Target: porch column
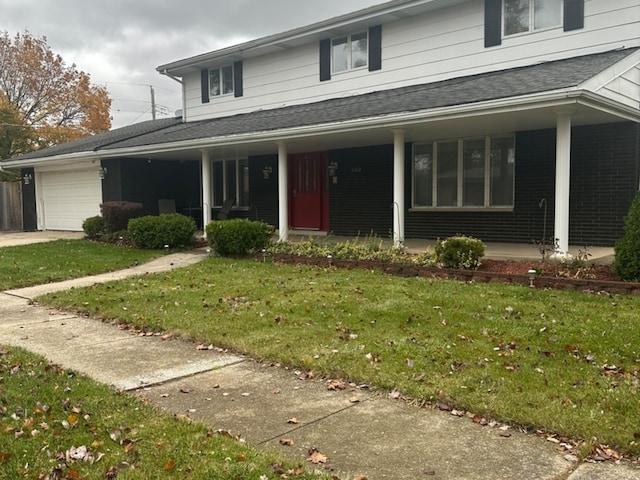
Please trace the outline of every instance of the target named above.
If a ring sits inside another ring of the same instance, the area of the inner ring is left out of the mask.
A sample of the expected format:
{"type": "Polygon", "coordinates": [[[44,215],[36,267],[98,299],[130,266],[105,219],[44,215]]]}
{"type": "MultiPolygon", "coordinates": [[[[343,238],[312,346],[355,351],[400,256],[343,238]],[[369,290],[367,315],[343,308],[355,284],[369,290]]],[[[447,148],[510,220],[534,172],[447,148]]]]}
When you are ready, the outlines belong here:
{"type": "Polygon", "coordinates": [[[393,129],[394,139],[394,157],[393,180],[393,233],[394,245],[397,247],[402,247],[404,242],[405,210],[405,132],[401,129],[393,129]]]}
{"type": "Polygon", "coordinates": [[[557,241],[558,249],[555,253],[555,257],[564,257],[568,256],[569,218],[570,172],[571,136],[571,110],[557,111],[556,166],[555,195],[555,213],[554,234],[557,241]]]}
{"type": "Polygon", "coordinates": [[[278,188],[279,222],[278,226],[279,232],[279,241],[284,242],[288,240],[288,164],[288,158],[287,147],[284,142],[278,142],[278,188]]]}
{"type": "Polygon", "coordinates": [[[202,215],[203,227],[206,237],[206,226],[211,220],[211,210],[212,188],[212,164],[209,151],[207,150],[201,150],[201,170],[202,192],[202,215]]]}

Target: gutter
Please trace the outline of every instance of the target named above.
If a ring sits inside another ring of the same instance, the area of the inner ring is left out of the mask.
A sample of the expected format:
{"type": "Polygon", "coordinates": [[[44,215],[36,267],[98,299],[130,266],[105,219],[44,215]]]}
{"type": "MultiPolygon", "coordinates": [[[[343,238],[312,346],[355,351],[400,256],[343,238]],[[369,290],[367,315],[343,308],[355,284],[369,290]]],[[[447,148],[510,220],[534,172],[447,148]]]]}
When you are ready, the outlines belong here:
{"type": "Polygon", "coordinates": [[[183,123],[187,121],[186,116],[186,94],[184,86],[184,81],[172,74],[171,75],[165,67],[162,71],[158,70],[161,75],[164,75],[180,84],[181,86],[182,115],[181,115],[183,123]]]}

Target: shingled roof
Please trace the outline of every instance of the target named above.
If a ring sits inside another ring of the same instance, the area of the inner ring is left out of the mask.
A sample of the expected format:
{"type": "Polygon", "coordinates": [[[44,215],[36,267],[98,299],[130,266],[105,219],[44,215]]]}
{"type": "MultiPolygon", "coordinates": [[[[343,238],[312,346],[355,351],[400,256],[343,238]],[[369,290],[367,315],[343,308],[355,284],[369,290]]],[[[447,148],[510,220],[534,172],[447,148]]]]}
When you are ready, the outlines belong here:
{"type": "Polygon", "coordinates": [[[456,106],[529,95],[543,92],[569,89],[577,86],[610,67],[638,49],[623,49],[613,51],[463,77],[432,83],[404,87],[299,105],[290,106],[200,121],[183,122],[178,118],[144,122],[24,155],[16,159],[41,158],[76,153],[158,145],[169,143],[269,131],[362,119],[406,112],[426,111],[437,108],[456,106]]]}

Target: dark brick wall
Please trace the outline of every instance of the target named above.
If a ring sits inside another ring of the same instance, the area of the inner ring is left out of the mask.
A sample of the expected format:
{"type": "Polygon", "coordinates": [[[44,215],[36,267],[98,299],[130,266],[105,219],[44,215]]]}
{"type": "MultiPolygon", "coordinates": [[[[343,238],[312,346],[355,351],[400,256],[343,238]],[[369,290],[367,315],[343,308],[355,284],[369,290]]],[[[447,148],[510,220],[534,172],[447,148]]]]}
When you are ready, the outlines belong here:
{"type": "MultiPolygon", "coordinates": [[[[640,128],[631,122],[607,125],[577,127],[572,130],[570,221],[569,243],[573,245],[612,246],[623,233],[623,219],[638,188],[638,168],[640,161],[638,147],[640,128]]],[[[539,206],[542,199],[546,199],[546,239],[554,239],[555,156],[556,142],[556,129],[522,132],[516,134],[515,200],[513,212],[407,212],[405,234],[406,238],[439,238],[461,233],[474,236],[488,242],[530,243],[543,238],[545,209],[539,206]]]]}
{"type": "Polygon", "coordinates": [[[103,184],[103,201],[124,201],[139,202],[143,204],[144,214],[153,215],[158,215],[158,199],[174,199],[176,203],[176,212],[185,213],[185,208],[200,206],[200,183],[199,162],[191,161],[149,161],[137,159],[117,159],[103,162],[108,171],[103,184]]]}
{"type": "Polygon", "coordinates": [[[23,226],[23,231],[33,231],[37,230],[36,194],[35,193],[35,174],[33,168],[26,168],[21,170],[21,177],[27,174],[31,175],[32,179],[28,185],[22,184],[22,204],[23,226]]]}
{"type": "Polygon", "coordinates": [[[277,155],[268,155],[264,156],[249,157],[249,202],[250,206],[247,215],[249,219],[262,221],[274,226],[277,228],[279,223],[278,214],[278,180],[277,155]],[[263,168],[270,167],[272,171],[269,179],[264,179],[263,168]]]}
{"type": "Polygon", "coordinates": [[[576,245],[613,245],[623,234],[624,218],[638,189],[638,140],[640,129],[638,125],[628,123],[602,126],[593,126],[578,128],[573,131],[571,175],[570,221],[569,243],[576,245]]]}
{"type": "Polygon", "coordinates": [[[338,168],[336,173],[337,183],[329,182],[329,229],[333,234],[351,236],[365,236],[373,233],[379,237],[388,238],[392,227],[393,209],[393,145],[386,145],[366,148],[329,151],[328,162],[337,162],[338,168]]]}

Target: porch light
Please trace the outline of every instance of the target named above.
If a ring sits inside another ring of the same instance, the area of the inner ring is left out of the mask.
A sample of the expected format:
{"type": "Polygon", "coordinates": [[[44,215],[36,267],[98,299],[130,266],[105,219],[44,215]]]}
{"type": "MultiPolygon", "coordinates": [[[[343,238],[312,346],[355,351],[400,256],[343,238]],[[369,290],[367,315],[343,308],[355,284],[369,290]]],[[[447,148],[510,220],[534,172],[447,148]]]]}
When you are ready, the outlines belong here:
{"type": "Polygon", "coordinates": [[[334,161],[333,161],[328,164],[328,172],[330,176],[335,176],[338,168],[338,163],[334,161]]]}
{"type": "Polygon", "coordinates": [[[327,255],[328,266],[329,264],[330,268],[333,264],[333,259],[332,255],[328,254],[330,255],[327,255]]]}
{"type": "Polygon", "coordinates": [[[262,171],[265,180],[269,180],[271,173],[272,175],[272,167],[270,166],[265,166],[262,171]]]}
{"type": "Polygon", "coordinates": [[[31,174],[25,174],[23,177],[23,181],[24,185],[29,185],[31,182],[33,178],[31,174]]]}
{"type": "Polygon", "coordinates": [[[98,170],[99,176],[99,178],[102,180],[104,180],[106,176],[107,172],[107,168],[105,167],[100,167],[99,172],[98,170]]]}
{"type": "Polygon", "coordinates": [[[527,273],[528,279],[529,277],[530,284],[529,286],[533,288],[535,287],[534,282],[538,274],[538,271],[534,269],[530,269],[527,273]]]}

